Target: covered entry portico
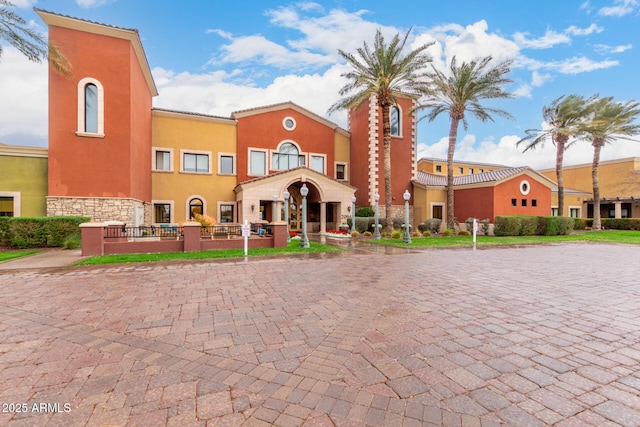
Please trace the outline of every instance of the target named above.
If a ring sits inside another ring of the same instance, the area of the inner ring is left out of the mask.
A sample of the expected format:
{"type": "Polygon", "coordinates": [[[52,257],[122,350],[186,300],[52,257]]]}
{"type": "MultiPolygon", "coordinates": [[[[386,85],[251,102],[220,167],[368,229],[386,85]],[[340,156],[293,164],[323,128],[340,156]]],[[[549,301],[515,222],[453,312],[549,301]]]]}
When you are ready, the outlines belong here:
{"type": "Polygon", "coordinates": [[[305,167],[299,167],[290,170],[255,179],[238,184],[234,190],[236,194],[240,222],[274,222],[285,221],[284,212],[284,203],[288,203],[288,217],[289,229],[293,231],[301,231],[302,223],[302,197],[300,189],[304,183],[309,190],[307,197],[307,232],[324,232],[329,229],[335,229],[351,215],[351,201],[356,189],[351,186],[305,167]],[[289,194],[289,200],[285,202],[284,197],[285,189],[289,194]]]}

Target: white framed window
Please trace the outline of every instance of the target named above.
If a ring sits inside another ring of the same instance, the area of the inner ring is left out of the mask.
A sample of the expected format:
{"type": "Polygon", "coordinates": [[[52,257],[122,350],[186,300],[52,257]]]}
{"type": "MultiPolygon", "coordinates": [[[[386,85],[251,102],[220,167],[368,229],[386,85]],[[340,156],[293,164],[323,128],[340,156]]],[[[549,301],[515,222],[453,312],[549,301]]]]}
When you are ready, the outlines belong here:
{"type": "Polygon", "coordinates": [[[439,219],[444,220],[445,216],[445,204],[443,203],[432,203],[430,204],[431,208],[431,218],[439,219]]]}
{"type": "Polygon", "coordinates": [[[551,216],[560,216],[558,215],[559,209],[558,211],[558,206],[552,206],[551,209],[551,216]]]}
{"type": "Polygon", "coordinates": [[[218,153],[218,174],[223,175],[236,175],[236,155],[233,153],[218,153]]]}
{"type": "Polygon", "coordinates": [[[297,124],[294,118],[288,116],[283,119],[282,124],[285,129],[289,131],[293,131],[296,128],[297,124]]]}
{"type": "Polygon", "coordinates": [[[436,164],[435,169],[437,173],[441,173],[442,171],[442,167],[441,165],[437,165],[436,164]]]}
{"type": "Polygon", "coordinates": [[[522,195],[528,195],[530,191],[531,187],[529,182],[526,180],[522,180],[520,183],[520,191],[522,195]]]}
{"type": "Polygon", "coordinates": [[[89,77],[85,77],[79,81],[77,88],[77,96],[78,100],[77,113],[77,127],[76,136],[93,137],[104,138],[104,89],[101,83],[96,79],[89,77]]]}
{"type": "Polygon", "coordinates": [[[180,172],[188,173],[211,174],[211,151],[180,150],[181,158],[180,172]]]}
{"type": "Polygon", "coordinates": [[[390,122],[391,128],[391,136],[400,137],[402,128],[401,123],[401,116],[402,116],[400,108],[397,106],[391,106],[389,109],[390,122]]]}
{"type": "Polygon", "coordinates": [[[302,154],[298,145],[292,141],[283,141],[278,147],[277,151],[273,151],[271,154],[271,170],[289,170],[306,164],[306,156],[302,154]]]}
{"type": "Polygon", "coordinates": [[[236,222],[235,215],[235,206],[236,206],[235,202],[226,202],[218,202],[218,219],[219,223],[232,223],[236,222]]]}
{"type": "Polygon", "coordinates": [[[152,147],[152,171],[173,172],[173,164],[174,160],[173,153],[174,153],[173,148],[156,147],[152,147]]]}
{"type": "Polygon", "coordinates": [[[152,200],[153,210],[153,222],[157,224],[168,224],[174,222],[174,200],[152,200]]]}
{"type": "Polygon", "coordinates": [[[340,163],[336,162],[335,165],[335,179],[340,180],[348,180],[347,169],[347,164],[345,163],[340,163]]]}
{"type": "Polygon", "coordinates": [[[207,209],[206,199],[200,195],[190,195],[186,200],[186,215],[188,220],[192,220],[196,214],[206,215],[207,209]]]}
{"type": "Polygon", "coordinates": [[[267,155],[268,151],[263,149],[249,148],[249,156],[248,175],[253,176],[263,176],[267,174],[267,155]]]}
{"type": "Polygon", "coordinates": [[[320,154],[316,154],[312,153],[311,155],[310,153],[310,168],[315,171],[320,173],[325,174],[326,155],[320,154]]]}
{"type": "Polygon", "coordinates": [[[581,218],[581,207],[575,206],[569,206],[569,216],[572,218],[581,218]]]}
{"type": "Polygon", "coordinates": [[[9,217],[21,217],[21,192],[4,192],[0,191],[0,216],[9,217]]]}
{"type": "Polygon", "coordinates": [[[464,168],[462,167],[458,167],[458,173],[462,175],[463,173],[464,175],[464,168]]]}
{"type": "Polygon", "coordinates": [[[474,170],[473,168],[469,168],[468,170],[468,174],[470,175],[474,174],[474,170]]]}

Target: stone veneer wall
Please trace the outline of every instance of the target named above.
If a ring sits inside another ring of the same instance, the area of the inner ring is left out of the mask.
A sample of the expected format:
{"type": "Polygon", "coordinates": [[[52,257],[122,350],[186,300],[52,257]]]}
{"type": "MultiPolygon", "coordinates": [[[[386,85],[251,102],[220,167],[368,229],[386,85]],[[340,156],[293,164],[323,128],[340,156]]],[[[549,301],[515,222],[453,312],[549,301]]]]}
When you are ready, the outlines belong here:
{"type": "MultiPolygon", "coordinates": [[[[405,215],[405,209],[404,205],[391,205],[392,218],[400,218],[404,219],[405,215]]],[[[411,205],[409,205],[409,222],[413,227],[414,219],[414,207],[411,205]]],[[[385,218],[385,205],[379,205],[379,217],[385,218]]]]}
{"type": "Polygon", "coordinates": [[[144,224],[150,224],[152,221],[152,205],[136,199],[126,198],[102,198],[80,197],[55,197],[49,196],[47,199],[47,216],[90,216],[94,222],[119,221],[132,225],[134,224],[134,218],[135,206],[138,206],[144,210],[144,224]]]}

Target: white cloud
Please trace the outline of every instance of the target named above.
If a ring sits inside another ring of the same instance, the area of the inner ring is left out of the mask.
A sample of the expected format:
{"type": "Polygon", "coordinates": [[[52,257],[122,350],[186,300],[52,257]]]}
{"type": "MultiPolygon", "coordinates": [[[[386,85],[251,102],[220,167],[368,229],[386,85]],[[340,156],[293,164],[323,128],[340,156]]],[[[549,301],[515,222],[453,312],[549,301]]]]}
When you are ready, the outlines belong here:
{"type": "Polygon", "coordinates": [[[28,8],[34,5],[37,1],[38,0],[10,0],[12,4],[18,8],[28,8]]]}
{"type": "Polygon", "coordinates": [[[566,35],[548,29],[544,36],[536,39],[529,39],[526,37],[530,34],[526,33],[517,32],[512,36],[515,42],[520,48],[543,49],[550,48],[558,44],[567,44],[571,43],[571,38],[566,35]]]}
{"type": "MultiPolygon", "coordinates": [[[[536,148],[523,153],[523,146],[516,147],[516,143],[520,140],[520,136],[508,135],[501,137],[497,144],[492,138],[477,143],[474,135],[467,134],[457,141],[455,155],[455,160],[497,164],[514,167],[523,166],[529,166],[535,169],[550,169],[555,168],[556,147],[550,142],[536,148]]],[[[624,141],[606,145],[601,151],[601,161],[630,157],[640,156],[640,143],[636,143],[624,141]]],[[[592,160],[593,152],[590,144],[585,141],[580,141],[565,151],[563,165],[590,164],[592,160]]],[[[424,157],[447,158],[448,137],[443,137],[432,145],[418,144],[418,158],[424,157]]]]}
{"type": "Polygon", "coordinates": [[[549,74],[542,74],[537,71],[534,70],[532,73],[532,77],[531,84],[534,87],[539,87],[541,86],[548,81],[552,80],[552,76],[549,74]]]}
{"type": "Polygon", "coordinates": [[[0,116],[2,120],[0,128],[0,142],[12,143],[8,136],[20,136],[20,144],[35,145],[43,145],[46,141],[46,137],[48,129],[48,88],[47,65],[31,62],[22,54],[13,47],[4,47],[0,64],[0,98],[6,102],[0,102],[0,116]]]}
{"type": "Polygon", "coordinates": [[[632,13],[640,3],[636,0],[615,0],[613,6],[607,6],[603,7],[598,10],[598,14],[602,16],[608,16],[621,17],[632,13]]]}
{"type": "Polygon", "coordinates": [[[548,63],[546,67],[551,69],[555,69],[564,74],[577,74],[602,69],[604,69],[619,65],[618,61],[607,60],[601,61],[594,61],[585,57],[574,57],[561,61],[548,63]]]}
{"type": "Polygon", "coordinates": [[[522,97],[531,98],[532,96],[532,87],[528,84],[524,83],[526,84],[521,84],[519,87],[512,91],[513,95],[516,97],[522,97]]]}
{"type": "Polygon", "coordinates": [[[89,8],[98,7],[115,2],[116,0],[76,0],[76,3],[80,6],[84,8],[89,8]]]}
{"type": "Polygon", "coordinates": [[[582,29],[578,27],[574,26],[572,26],[568,27],[565,31],[565,33],[573,35],[583,36],[592,34],[593,33],[601,33],[604,29],[595,24],[591,24],[589,27],[582,29]]]}
{"type": "Polygon", "coordinates": [[[594,46],[594,50],[598,53],[602,54],[617,53],[621,53],[631,49],[632,48],[632,44],[614,46],[610,46],[603,44],[595,44],[594,46]]]}

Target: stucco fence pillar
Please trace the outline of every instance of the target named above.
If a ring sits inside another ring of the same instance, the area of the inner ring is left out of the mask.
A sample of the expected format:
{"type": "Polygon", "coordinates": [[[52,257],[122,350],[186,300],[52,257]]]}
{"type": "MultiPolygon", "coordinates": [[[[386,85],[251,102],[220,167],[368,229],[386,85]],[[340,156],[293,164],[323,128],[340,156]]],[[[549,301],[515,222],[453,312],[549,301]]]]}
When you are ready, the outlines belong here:
{"type": "Polygon", "coordinates": [[[97,256],[104,255],[105,224],[101,222],[80,223],[81,235],[81,252],[82,256],[97,256]]]}

